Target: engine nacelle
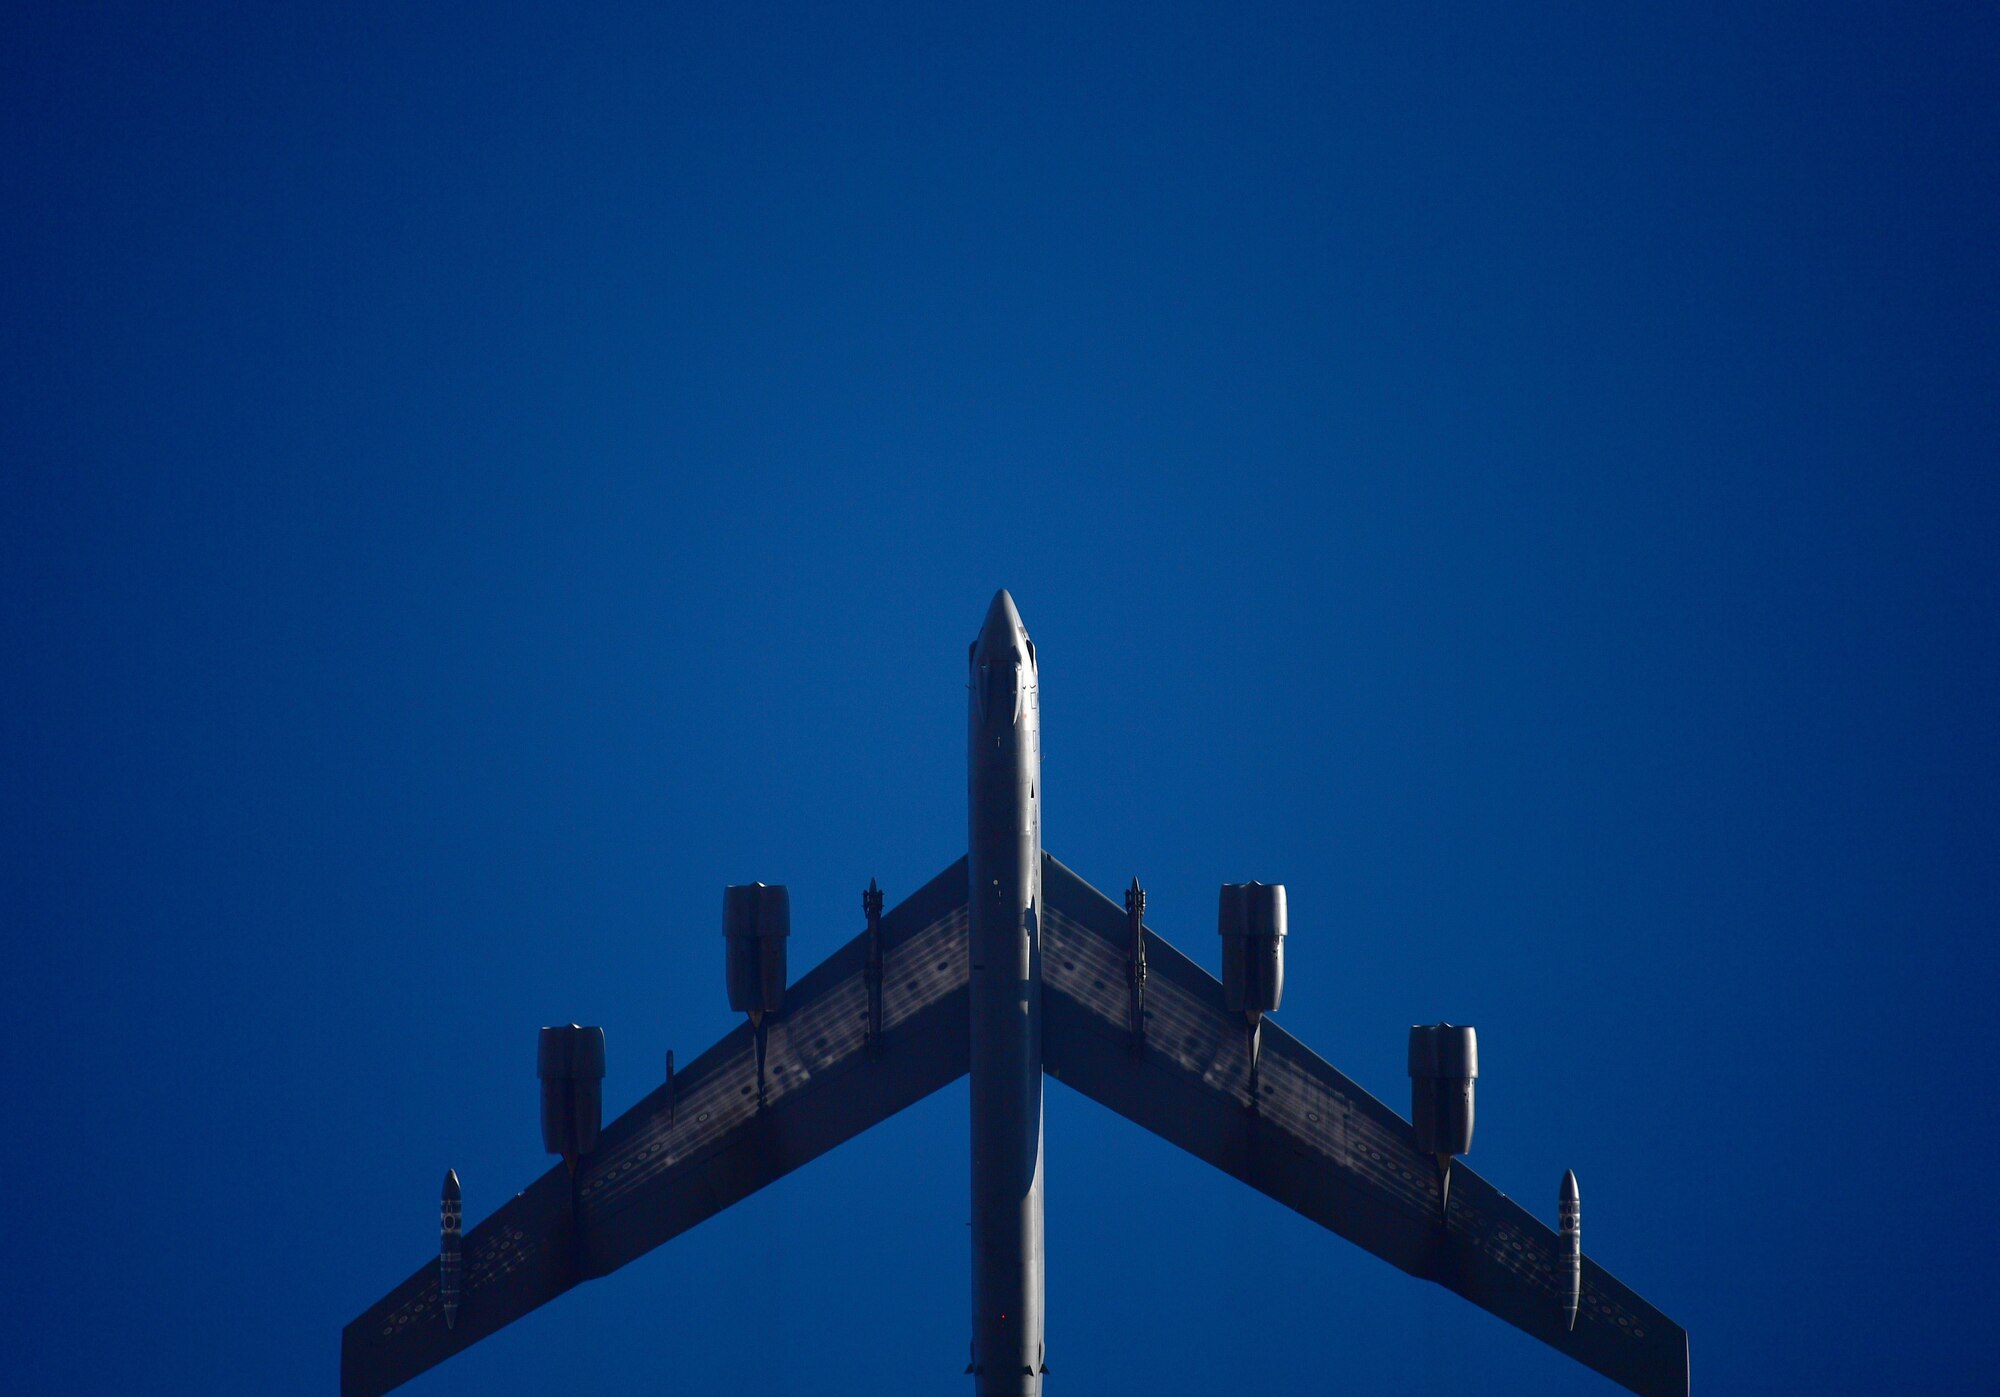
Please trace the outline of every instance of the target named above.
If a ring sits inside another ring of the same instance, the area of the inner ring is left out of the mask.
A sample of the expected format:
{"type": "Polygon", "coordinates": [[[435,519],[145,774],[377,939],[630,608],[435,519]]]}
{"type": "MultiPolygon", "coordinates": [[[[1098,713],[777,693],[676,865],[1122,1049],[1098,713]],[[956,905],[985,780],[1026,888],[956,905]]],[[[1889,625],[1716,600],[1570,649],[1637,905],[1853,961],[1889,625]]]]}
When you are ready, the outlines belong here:
{"type": "Polygon", "coordinates": [[[604,1029],[570,1025],[541,1028],[538,1047],[538,1073],[541,1089],[541,1123],[545,1150],[562,1156],[571,1165],[595,1149],[601,1124],[602,1080],[605,1070],[604,1029]]]}
{"type": "Polygon", "coordinates": [[[1412,1119],[1419,1151],[1444,1158],[1469,1152],[1474,1126],[1474,1091],[1478,1073],[1475,1029],[1471,1027],[1442,1024],[1413,1026],[1409,1033],[1408,1064],[1412,1095],[1412,1119]]]}
{"type": "Polygon", "coordinates": [[[789,896],[786,886],[757,883],[725,887],[723,917],[727,951],[727,987],[731,1008],[756,1020],[781,1013],[787,980],[786,945],[789,935],[789,896]]]}
{"type": "Polygon", "coordinates": [[[1222,942],[1222,977],[1226,1008],[1255,1017],[1279,1009],[1283,985],[1283,942],[1287,928],[1286,892],[1283,885],[1254,882],[1243,884],[1223,884],[1220,889],[1218,927],[1222,942]]]}

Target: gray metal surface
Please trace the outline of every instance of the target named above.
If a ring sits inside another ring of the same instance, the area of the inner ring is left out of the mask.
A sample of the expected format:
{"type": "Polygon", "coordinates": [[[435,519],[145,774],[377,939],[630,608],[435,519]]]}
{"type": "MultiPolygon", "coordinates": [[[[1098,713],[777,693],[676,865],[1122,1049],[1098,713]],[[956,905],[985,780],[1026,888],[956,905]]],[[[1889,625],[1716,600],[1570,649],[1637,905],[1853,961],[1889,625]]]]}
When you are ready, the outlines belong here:
{"type": "Polygon", "coordinates": [[[1035,654],[1011,598],[1004,590],[995,596],[971,653],[969,708],[970,1122],[971,1148],[972,1350],[969,1366],[979,1397],[1033,1397],[1040,1393],[1044,1356],[1043,1161],[1041,974],[1038,916],[1042,865],[1039,793],[1039,701],[1035,654]]]}

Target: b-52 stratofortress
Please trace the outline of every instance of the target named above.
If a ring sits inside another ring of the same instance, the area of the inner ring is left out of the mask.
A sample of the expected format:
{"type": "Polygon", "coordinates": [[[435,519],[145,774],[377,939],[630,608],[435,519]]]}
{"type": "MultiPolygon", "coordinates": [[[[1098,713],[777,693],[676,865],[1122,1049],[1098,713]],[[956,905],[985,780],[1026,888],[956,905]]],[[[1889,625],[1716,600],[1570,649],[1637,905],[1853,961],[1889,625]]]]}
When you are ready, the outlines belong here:
{"type": "Polygon", "coordinates": [[[456,1175],[445,1177],[439,1253],[345,1328],[341,1353],[344,1397],[372,1397],[398,1386],[583,1281],[602,1277],[958,1078],[970,1075],[971,1376],[977,1397],[1040,1397],[1044,1364],[1043,1085],[1051,1076],[1413,1275],[1436,1282],[1638,1394],[1684,1397],[1689,1387],[1686,1331],[1582,1254],[1576,1178],[1563,1177],[1554,1231],[1458,1161],[1471,1145],[1477,1060],[1473,1029],[1441,1023],[1410,1030],[1411,1120],[1397,1115],[1278,1026],[1287,904],[1282,884],[1224,884],[1218,901],[1223,973],[1218,981],[1147,927],[1137,880],[1115,903],[1042,850],[1038,656],[1006,591],[995,595],[970,654],[968,854],[888,912],[873,882],[862,898],[867,929],[793,984],[786,981],[789,899],[783,886],[728,887],[723,907],[729,1001],[748,1020],[665,1082],[609,1125],[601,1125],[602,1029],[572,1025],[541,1030],[539,1066],[544,1144],[563,1161],[466,1234],[456,1175]]]}

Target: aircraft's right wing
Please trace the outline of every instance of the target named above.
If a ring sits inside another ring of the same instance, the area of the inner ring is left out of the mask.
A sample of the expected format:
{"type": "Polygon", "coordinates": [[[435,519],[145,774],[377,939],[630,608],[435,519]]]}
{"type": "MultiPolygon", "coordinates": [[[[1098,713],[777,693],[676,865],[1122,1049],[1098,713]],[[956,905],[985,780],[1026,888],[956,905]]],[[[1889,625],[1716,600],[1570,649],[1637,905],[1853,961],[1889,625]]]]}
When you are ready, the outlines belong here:
{"type": "Polygon", "coordinates": [[[1574,1329],[1567,1328],[1555,1278],[1556,1234],[1460,1162],[1452,1164],[1448,1215],[1441,1214],[1436,1164],[1417,1150],[1412,1126],[1273,1023],[1263,1022],[1258,1098],[1252,1110],[1244,1017],[1226,1011],[1220,983],[1151,931],[1145,931],[1144,1047],[1133,1050],[1126,912],[1053,858],[1044,859],[1044,1052],[1048,1074],[1410,1273],[1434,1281],[1644,1397],[1686,1397],[1689,1379],[1686,1332],[1587,1257],[1583,1261],[1582,1292],[1574,1329]]]}
{"type": "Polygon", "coordinates": [[[969,1040],[966,863],[963,857],[881,919],[880,1038],[871,1044],[867,936],[856,937],[789,988],[783,1017],[767,1020],[765,1096],[757,1097],[757,1057],[749,1024],[737,1028],[603,1130],[595,1150],[578,1161],[574,1175],[560,1162],[463,1237],[463,1295],[452,1323],[446,1323],[436,1255],[345,1328],[342,1345],[342,1397],[377,1397],[586,1280],[614,1270],[966,1073],[969,1040]]]}

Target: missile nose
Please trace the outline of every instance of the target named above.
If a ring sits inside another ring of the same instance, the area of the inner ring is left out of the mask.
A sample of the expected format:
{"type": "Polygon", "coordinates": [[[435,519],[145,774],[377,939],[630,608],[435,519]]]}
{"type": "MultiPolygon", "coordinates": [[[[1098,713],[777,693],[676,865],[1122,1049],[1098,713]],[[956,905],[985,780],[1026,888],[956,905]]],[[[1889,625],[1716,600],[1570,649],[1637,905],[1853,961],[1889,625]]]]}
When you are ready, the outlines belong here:
{"type": "Polygon", "coordinates": [[[454,1170],[448,1170],[442,1185],[442,1201],[455,1201],[461,1199],[461,1191],[459,1179],[454,1170]]]}
{"type": "Polygon", "coordinates": [[[1579,1193],[1577,1181],[1573,1170],[1566,1170],[1561,1186],[1561,1192],[1560,1197],[1563,1202],[1572,1203],[1579,1201],[1579,1193]]]}

